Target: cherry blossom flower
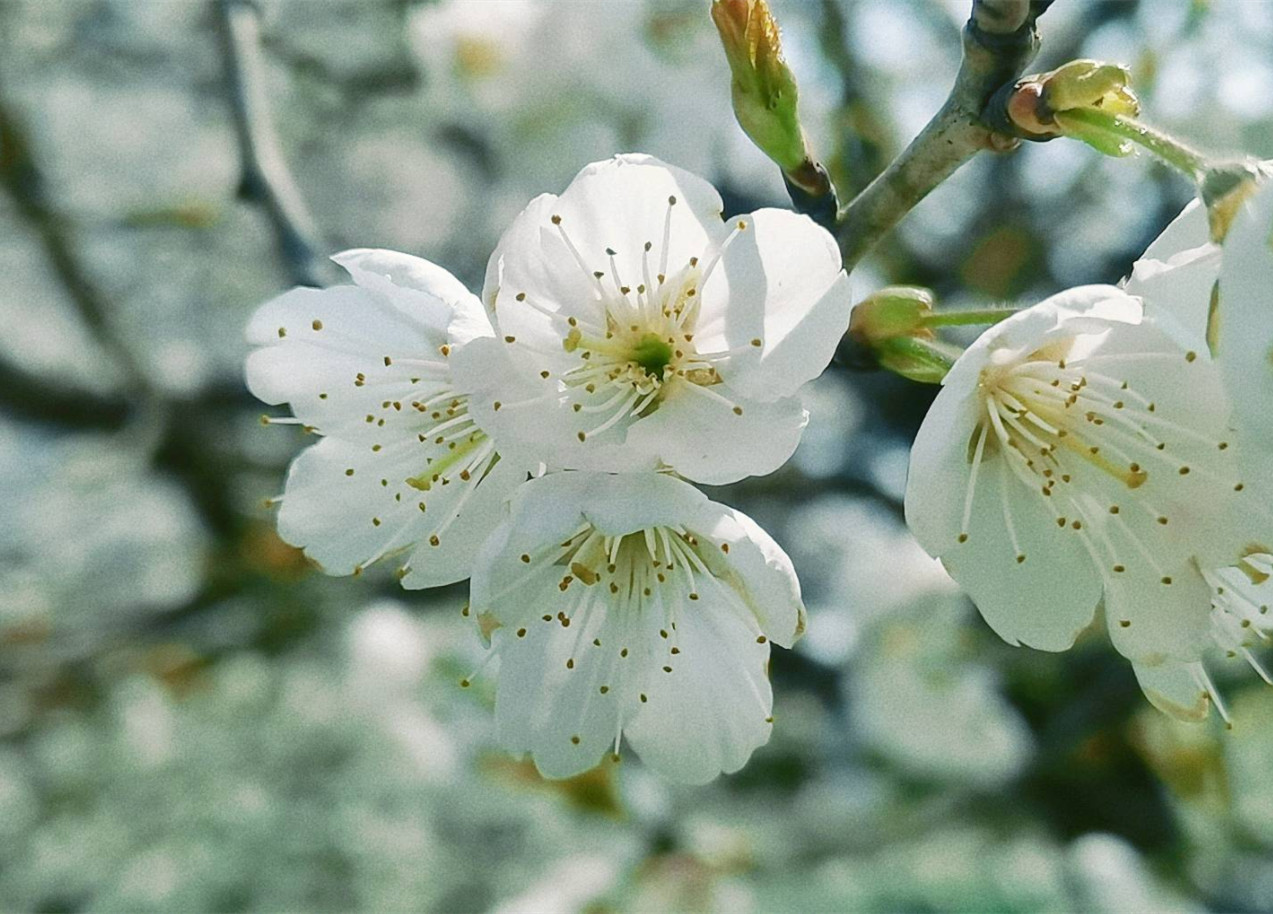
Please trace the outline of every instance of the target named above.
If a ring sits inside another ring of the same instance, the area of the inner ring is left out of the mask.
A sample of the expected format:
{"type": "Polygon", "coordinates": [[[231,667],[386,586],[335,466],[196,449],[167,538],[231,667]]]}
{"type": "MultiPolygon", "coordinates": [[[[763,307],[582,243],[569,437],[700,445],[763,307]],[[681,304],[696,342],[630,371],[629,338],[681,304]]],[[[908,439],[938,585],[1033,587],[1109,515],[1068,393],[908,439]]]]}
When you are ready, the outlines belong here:
{"type": "Polygon", "coordinates": [[[246,336],[255,349],[246,362],[249,389],[268,404],[290,403],[295,419],[266,419],[267,423],[300,423],[325,437],[299,455],[290,468],[278,520],[279,534],[333,574],[355,574],[379,559],[405,553],[401,582],[410,589],[435,586],[468,578],[472,556],[498,519],[511,489],[526,478],[526,467],[502,455],[469,413],[468,395],[452,378],[448,358],[474,339],[492,332],[480,302],[446,271],[426,261],[392,251],[352,250],[334,257],[355,282],[326,289],[296,288],[263,305],[252,318],[246,336]]]}
{"type": "Polygon", "coordinates": [[[788,211],[766,209],[723,223],[721,198],[707,182],[646,156],[628,155],[587,166],[561,196],[538,196],[507,230],[489,264],[483,299],[494,315],[496,337],[476,341],[454,362],[457,375],[473,394],[472,413],[495,437],[524,446],[550,467],[615,471],[656,469],[665,464],[692,480],[716,485],[775,470],[791,455],[807,418],[796,393],[825,368],[848,322],[850,297],[837,246],[829,234],[806,217],[788,211]]]}
{"type": "Polygon", "coordinates": [[[669,779],[697,784],[740,768],[772,731],[772,696],[768,676],[769,641],[789,647],[804,630],[804,611],[795,574],[787,555],[747,516],[709,500],[690,485],[667,475],[561,472],[528,482],[513,496],[511,514],[489,538],[474,566],[471,607],[491,635],[491,656],[500,658],[495,715],[500,740],[512,752],[530,751],[539,770],[548,777],[569,777],[592,767],[624,737],[647,764],[669,779]]]}
{"type": "MultiPolygon", "coordinates": [[[[1263,189],[1239,208],[1222,243],[1212,242],[1206,208],[1198,201],[1191,202],[1137,261],[1125,289],[1143,298],[1146,311],[1185,346],[1211,351],[1232,405],[1234,436],[1241,439],[1245,473],[1263,493],[1257,499],[1263,535],[1253,536],[1241,555],[1203,571],[1213,590],[1210,638],[1229,657],[1243,657],[1266,682],[1272,679],[1250,649],[1269,640],[1273,629],[1268,607],[1273,604],[1273,532],[1266,483],[1271,477],[1270,450],[1273,446],[1273,422],[1267,405],[1273,401],[1273,365],[1268,358],[1273,346],[1273,321],[1269,291],[1273,286],[1273,189],[1263,189]]],[[[1204,718],[1211,703],[1226,717],[1223,704],[1200,662],[1166,665],[1150,672],[1138,670],[1141,682],[1155,704],[1181,718],[1204,718]]]]}
{"type": "MultiPolygon", "coordinates": [[[[907,519],[923,547],[939,558],[978,606],[984,618],[1005,640],[1047,650],[1065,650],[1090,622],[1101,598],[1114,647],[1133,661],[1151,699],[1186,716],[1198,687],[1199,658],[1213,639],[1212,591],[1238,561],[1246,554],[1263,521],[1254,503],[1260,498],[1229,428],[1230,408],[1218,369],[1205,350],[1186,349],[1144,314],[1140,300],[1110,286],[1087,286],[1061,293],[987,330],[953,366],[914,443],[906,501],[907,519]]],[[[1246,606],[1230,613],[1240,629],[1250,613],[1246,606]]]]}

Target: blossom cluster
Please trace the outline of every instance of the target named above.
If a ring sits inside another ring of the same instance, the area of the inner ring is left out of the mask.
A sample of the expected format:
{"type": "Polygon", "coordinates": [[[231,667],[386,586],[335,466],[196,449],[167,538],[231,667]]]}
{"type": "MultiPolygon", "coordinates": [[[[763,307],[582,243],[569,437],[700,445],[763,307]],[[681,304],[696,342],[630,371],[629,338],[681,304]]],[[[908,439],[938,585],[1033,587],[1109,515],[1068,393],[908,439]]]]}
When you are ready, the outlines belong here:
{"type": "Polygon", "coordinates": [[[1269,463],[1273,426],[1267,406],[1273,393],[1273,308],[1273,192],[1270,186],[1242,205],[1222,242],[1213,241],[1206,209],[1195,201],[1146,252],[1122,287],[1090,286],[1071,289],[1015,314],[984,333],[952,366],[913,447],[905,509],[914,534],[971,596],[989,625],[1008,642],[1051,651],[1067,650],[1092,621],[1100,605],[1114,647],[1131,661],[1143,691],[1155,706],[1181,719],[1202,720],[1213,703],[1227,719],[1225,707],[1202,662],[1213,648],[1246,660],[1265,681],[1273,681],[1251,649],[1273,632],[1273,504],[1269,463]]]}
{"type": "Polygon", "coordinates": [[[804,216],[769,208],[725,221],[719,194],[701,178],[643,155],[625,155],[586,167],[560,196],[540,195],[512,222],[491,257],[480,299],[441,267],[409,255],[379,250],[352,250],[334,257],[354,282],[324,290],[297,288],[263,305],[249,324],[248,387],[267,404],[290,404],[294,422],[323,437],[294,460],[277,515],[280,534],[331,574],[357,574],[377,561],[395,559],[405,588],[423,588],[471,579],[470,610],[499,665],[495,715],[500,740],[510,751],[529,752],[543,774],[561,778],[587,770],[626,739],[645,762],[671,779],[699,783],[741,767],[773,727],[768,643],[789,647],[803,631],[804,610],[794,569],[783,550],[747,516],[708,499],[690,483],[721,484],[776,470],[793,453],[807,419],[798,391],[828,364],[850,311],[848,284],[833,237],[804,216]]]}

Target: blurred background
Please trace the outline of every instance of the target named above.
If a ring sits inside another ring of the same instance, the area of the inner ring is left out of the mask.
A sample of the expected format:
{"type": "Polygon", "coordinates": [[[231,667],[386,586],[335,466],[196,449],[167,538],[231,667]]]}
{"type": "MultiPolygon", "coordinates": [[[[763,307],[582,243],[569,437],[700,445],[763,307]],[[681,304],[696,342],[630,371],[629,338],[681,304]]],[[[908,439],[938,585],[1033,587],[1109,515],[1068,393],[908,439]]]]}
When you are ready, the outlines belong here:
{"type": "MultiPolygon", "coordinates": [[[[561,190],[582,164],[622,151],[646,151],[713,179],[733,213],[785,202],[779,176],[732,123],[726,65],[702,0],[691,2],[412,2],[408,0],[264,0],[254,6],[186,0],[0,0],[0,910],[95,911],[1262,911],[1273,905],[1273,693],[1244,668],[1214,664],[1237,726],[1174,724],[1142,700],[1129,668],[1097,633],[1063,656],[1010,648],[995,637],[900,523],[907,449],[932,390],[834,365],[809,393],[812,421],[794,461],[777,474],[712,492],[758,519],[794,557],[810,610],[809,634],[794,652],[774,652],[775,736],[741,772],[698,790],[664,785],[630,756],[569,782],[548,782],[493,747],[491,682],[457,687],[483,653],[457,589],[404,593],[381,568],[357,580],[325,578],[276,537],[266,499],[280,492],[287,463],[308,441],[295,426],[266,428],[242,383],[243,327],[256,305],[295,283],[338,281],[323,256],[349,246],[384,246],[431,258],[477,288],[500,229],[536,193],[561,190]]],[[[1117,280],[1190,195],[1185,183],[1147,160],[1106,161],[1080,144],[1061,141],[975,161],[929,198],[854,276],[856,296],[890,281],[932,285],[947,305],[1034,300],[1069,284],[1117,280]]],[[[1042,70],[1079,55],[1129,63],[1150,119],[1210,149],[1273,156],[1273,1],[1059,0],[1043,20],[1042,70]]],[[[812,140],[848,196],[879,171],[942,102],[956,68],[967,0],[775,2],[812,140]]]]}

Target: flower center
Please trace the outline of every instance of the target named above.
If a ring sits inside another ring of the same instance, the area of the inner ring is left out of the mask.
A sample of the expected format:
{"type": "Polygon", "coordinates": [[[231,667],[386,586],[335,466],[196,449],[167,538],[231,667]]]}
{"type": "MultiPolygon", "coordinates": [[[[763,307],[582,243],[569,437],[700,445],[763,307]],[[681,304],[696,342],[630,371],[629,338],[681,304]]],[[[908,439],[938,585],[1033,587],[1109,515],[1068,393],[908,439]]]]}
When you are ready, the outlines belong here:
{"type": "MultiPolygon", "coordinates": [[[[995,362],[984,369],[978,386],[982,415],[969,440],[968,458],[971,465],[958,543],[967,542],[980,469],[990,461],[1000,461],[1002,521],[1019,565],[1029,558],[1020,547],[1008,488],[1013,480],[1032,498],[1040,499],[1058,527],[1076,532],[1101,571],[1121,575],[1134,566],[1152,568],[1163,586],[1172,584],[1172,573],[1163,567],[1172,546],[1164,539],[1174,511],[1205,498],[1221,498],[1226,490],[1241,492],[1244,484],[1227,478],[1228,469],[1219,456],[1230,446],[1191,427],[1191,415],[1169,416],[1118,372],[1125,359],[1175,359],[1171,354],[1111,355],[1092,354],[1073,364],[1055,356],[1058,346],[1017,359],[995,362]]],[[[1182,366],[1196,360],[1192,352],[1182,359],[1182,366]]]]}
{"type": "Polygon", "coordinates": [[[605,247],[605,262],[588,263],[557,214],[550,221],[592,290],[593,298],[567,313],[560,302],[548,303],[519,291],[516,300],[546,315],[559,325],[563,350],[578,356],[578,362],[565,370],[546,368],[539,373],[546,380],[555,374],[564,386],[570,410],[581,415],[577,436],[580,443],[653,413],[667,396],[671,385],[718,402],[741,416],[742,407],[713,388],[723,383],[718,367],[732,356],[764,345],[758,338],[747,345],[714,352],[700,351],[694,341],[701,305],[699,293],[716,268],[729,244],[749,226],[741,219],[719,244],[711,245],[702,258],[692,255],[681,267],[668,267],[675,197],[669,197],[660,253],[655,253],[653,240],[642,243],[639,276],[623,277],[618,266],[618,251],[605,247]]]}
{"type": "Polygon", "coordinates": [[[647,333],[641,337],[632,351],[632,361],[642,368],[649,377],[659,380],[663,379],[666,369],[673,360],[673,349],[671,344],[664,339],[652,333],[647,333]]]}

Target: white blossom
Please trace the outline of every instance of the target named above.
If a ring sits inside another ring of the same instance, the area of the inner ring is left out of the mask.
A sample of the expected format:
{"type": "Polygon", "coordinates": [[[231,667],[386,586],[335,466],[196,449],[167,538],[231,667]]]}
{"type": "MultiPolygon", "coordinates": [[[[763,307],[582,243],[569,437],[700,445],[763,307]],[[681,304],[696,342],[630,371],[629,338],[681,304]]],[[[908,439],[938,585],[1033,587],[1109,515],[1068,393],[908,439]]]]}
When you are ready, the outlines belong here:
{"type": "Polygon", "coordinates": [[[1187,349],[1143,314],[1140,300],[1110,286],[1088,286],[1061,293],[984,332],[951,369],[914,445],[906,501],[907,519],[921,544],[940,559],[977,604],[986,621],[1007,641],[1053,651],[1067,649],[1090,622],[1100,601],[1114,646],[1134,663],[1148,694],[1159,705],[1183,713],[1180,682],[1196,682],[1200,657],[1213,639],[1212,595],[1218,572],[1242,558],[1260,527],[1259,488],[1247,476],[1229,428],[1230,409],[1218,369],[1205,350],[1187,349]]]}
{"type": "Polygon", "coordinates": [[[561,472],[528,482],[513,496],[511,513],[486,542],[473,570],[471,607],[491,635],[491,653],[499,659],[495,722],[502,744],[513,752],[530,752],[538,769],[548,777],[569,777],[592,767],[624,737],[647,764],[669,779],[697,784],[740,768],[772,731],[772,694],[768,679],[769,641],[789,647],[803,631],[804,610],[795,573],[785,552],[747,516],[709,500],[690,485],[667,475],[561,472]]]}
{"type": "Polygon", "coordinates": [[[496,338],[476,341],[456,362],[456,372],[474,393],[471,410],[493,435],[525,447],[550,467],[615,471],[656,469],[665,464],[690,479],[715,485],[776,470],[793,452],[807,417],[796,394],[827,365],[847,324],[851,302],[838,250],[830,234],[802,215],[768,208],[724,223],[720,197],[706,181],[645,156],[628,155],[587,166],[561,196],[541,195],[512,223],[490,260],[483,298],[495,316],[496,338]]]}
{"type": "MultiPolygon", "coordinates": [[[[1206,208],[1197,200],[1191,202],[1137,260],[1125,289],[1144,299],[1145,310],[1186,346],[1212,352],[1233,410],[1233,436],[1240,440],[1245,475],[1256,481],[1259,535],[1252,536],[1240,555],[1203,570],[1213,590],[1210,636],[1228,657],[1243,657],[1266,682],[1271,678],[1250,649],[1268,640],[1273,628],[1268,606],[1273,605],[1273,530],[1267,486],[1273,442],[1273,364],[1268,357],[1273,348],[1273,251],[1273,187],[1265,187],[1239,208],[1222,243],[1212,241],[1206,208]]],[[[1200,662],[1137,671],[1143,687],[1157,705],[1183,718],[1204,718],[1211,702],[1224,714],[1224,707],[1200,662]]]]}
{"type": "Polygon", "coordinates": [[[473,554],[499,518],[507,496],[526,476],[526,468],[501,453],[468,412],[468,393],[453,380],[448,362],[456,351],[492,330],[479,301],[446,271],[426,261],[392,251],[352,250],[334,257],[355,282],[326,289],[296,288],[263,305],[252,318],[246,336],[255,349],[247,360],[248,388],[267,404],[290,403],[295,419],[266,421],[301,423],[324,438],[299,455],[290,468],[278,520],[279,534],[333,574],[355,574],[381,558],[406,554],[399,571],[407,588],[436,586],[468,577],[473,554]]]}

